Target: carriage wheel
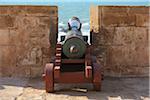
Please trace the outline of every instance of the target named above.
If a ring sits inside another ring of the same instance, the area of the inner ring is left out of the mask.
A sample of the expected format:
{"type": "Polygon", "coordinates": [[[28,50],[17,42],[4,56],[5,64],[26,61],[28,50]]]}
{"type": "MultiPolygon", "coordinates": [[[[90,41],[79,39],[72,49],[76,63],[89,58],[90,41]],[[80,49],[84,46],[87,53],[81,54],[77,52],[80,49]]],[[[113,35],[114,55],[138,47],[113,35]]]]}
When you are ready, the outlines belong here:
{"type": "Polygon", "coordinates": [[[93,78],[93,84],[94,90],[99,91],[101,90],[101,82],[102,78],[100,66],[98,63],[93,63],[94,72],[93,73],[94,77],[93,78]]]}
{"type": "Polygon", "coordinates": [[[53,92],[54,90],[54,77],[53,73],[54,75],[53,67],[54,67],[53,63],[48,63],[50,64],[46,64],[45,69],[45,84],[46,92],[53,92]]]}

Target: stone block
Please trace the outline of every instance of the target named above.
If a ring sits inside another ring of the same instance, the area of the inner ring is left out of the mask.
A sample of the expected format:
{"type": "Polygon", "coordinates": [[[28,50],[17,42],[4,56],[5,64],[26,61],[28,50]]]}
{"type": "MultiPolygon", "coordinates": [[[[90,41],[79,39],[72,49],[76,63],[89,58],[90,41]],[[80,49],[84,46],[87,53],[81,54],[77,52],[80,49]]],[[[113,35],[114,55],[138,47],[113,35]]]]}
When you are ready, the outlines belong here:
{"type": "Polygon", "coordinates": [[[51,48],[49,47],[44,47],[43,46],[42,51],[43,56],[41,57],[50,57],[51,55],[51,48]]]}
{"type": "Polygon", "coordinates": [[[8,8],[4,6],[0,6],[0,15],[3,15],[8,14],[8,8]]]}
{"type": "Polygon", "coordinates": [[[111,47],[107,48],[106,59],[106,66],[109,66],[111,69],[111,66],[147,66],[147,67],[149,66],[148,55],[148,46],[138,45],[129,45],[127,46],[109,46],[111,47]]]}
{"type": "Polygon", "coordinates": [[[16,47],[14,46],[0,46],[0,51],[1,57],[0,55],[1,59],[0,57],[1,63],[0,61],[1,65],[2,66],[4,66],[2,67],[7,66],[15,66],[16,64],[16,47]]]}
{"type": "Polygon", "coordinates": [[[101,20],[102,20],[102,26],[106,27],[111,26],[131,26],[135,25],[135,16],[133,15],[123,15],[119,14],[121,15],[117,14],[112,14],[114,13],[110,14],[103,14],[103,16],[101,20]]]}
{"type": "Polygon", "coordinates": [[[100,31],[97,35],[98,36],[93,36],[95,37],[94,42],[95,40],[96,44],[100,45],[104,45],[102,46],[107,45],[112,45],[113,43],[113,39],[115,36],[115,27],[102,27],[101,26],[100,31]]]}
{"type": "Polygon", "coordinates": [[[101,13],[99,9],[101,9],[97,6],[91,6],[90,11],[90,30],[92,30],[97,33],[99,32],[99,29],[101,21],[99,19],[102,17],[100,15],[101,13]]]}
{"type": "Polygon", "coordinates": [[[41,65],[40,67],[31,67],[31,77],[41,77],[44,69],[41,65]]]}
{"type": "Polygon", "coordinates": [[[137,14],[136,17],[136,26],[150,26],[149,23],[150,25],[150,20],[149,22],[150,18],[150,15],[146,14],[137,14]]]}
{"type": "Polygon", "coordinates": [[[24,15],[25,10],[23,6],[9,6],[1,5],[0,8],[0,14],[3,15],[24,15]]]}
{"type": "Polygon", "coordinates": [[[50,29],[45,26],[47,25],[39,25],[29,30],[30,37],[42,37],[40,38],[47,36],[49,33],[50,35],[50,29]]]}
{"type": "Polygon", "coordinates": [[[16,46],[27,46],[28,43],[29,45],[30,37],[29,39],[30,35],[28,31],[29,30],[23,29],[19,29],[21,28],[17,29],[10,30],[10,39],[11,43],[15,45],[16,46]]]}
{"type": "Polygon", "coordinates": [[[13,30],[17,29],[15,30],[23,30],[23,29],[28,31],[31,30],[36,27],[39,26],[39,17],[27,16],[20,16],[22,17],[18,16],[16,16],[14,17],[18,20],[15,20],[15,28],[14,26],[13,30]]]}
{"type": "Polygon", "coordinates": [[[0,29],[0,45],[10,45],[10,39],[9,34],[10,36],[9,31],[8,29],[7,29],[0,29]]]}
{"type": "Polygon", "coordinates": [[[38,66],[42,65],[42,51],[40,46],[34,46],[28,47],[30,46],[26,47],[20,46],[22,47],[16,47],[17,55],[16,54],[17,60],[17,65],[20,66],[26,66],[30,65],[34,66],[38,66]]]}
{"type": "Polygon", "coordinates": [[[133,6],[129,7],[128,15],[129,14],[149,14],[149,11],[150,7],[148,6],[136,6],[132,7],[133,6]]]}
{"type": "Polygon", "coordinates": [[[8,76],[8,77],[12,76],[12,75],[14,71],[14,67],[16,66],[16,50],[15,46],[0,46],[0,67],[1,73],[0,71],[2,77],[3,76],[8,76]]]}
{"type": "Polygon", "coordinates": [[[26,8],[25,12],[27,16],[58,16],[58,13],[57,6],[50,6],[52,7],[48,6],[25,6],[25,10],[26,8]]]}
{"type": "Polygon", "coordinates": [[[21,24],[22,25],[26,28],[28,29],[29,27],[31,29],[39,25],[39,17],[31,17],[33,16],[29,17],[31,16],[19,17],[20,16],[16,17],[20,20],[16,21],[16,23],[19,25],[16,27],[21,28],[22,28],[21,24]],[[19,23],[17,23],[17,22],[18,22],[19,23]]]}
{"type": "Polygon", "coordinates": [[[97,45],[106,46],[111,46],[111,45],[115,46],[130,45],[130,44],[134,45],[139,44],[144,45],[148,45],[148,32],[146,27],[104,27],[100,28],[100,33],[93,33],[94,39],[93,38],[94,42],[93,42],[97,47],[97,45]]]}
{"type": "Polygon", "coordinates": [[[143,27],[117,27],[116,26],[114,35],[112,39],[113,39],[113,44],[116,45],[140,45],[138,46],[143,45],[147,46],[148,44],[148,35],[147,28],[143,27]]]}
{"type": "MultiPolygon", "coordinates": [[[[57,20],[53,21],[55,20],[51,20],[51,17],[38,17],[39,19],[39,24],[44,25],[46,25],[48,29],[49,27],[50,29],[50,24],[55,22],[57,20]]],[[[53,18],[55,18],[54,16],[53,18]]]]}
{"type": "Polygon", "coordinates": [[[43,36],[44,37],[31,37],[29,38],[29,42],[31,46],[41,46],[41,48],[45,47],[44,48],[46,47],[47,48],[51,47],[51,45],[49,41],[49,36],[48,38],[49,35],[48,34],[48,33],[43,36]],[[48,35],[48,36],[45,36],[47,35],[48,35]]]}
{"type": "Polygon", "coordinates": [[[17,28],[15,29],[11,29],[10,32],[11,41],[16,45],[21,45],[29,42],[31,37],[31,41],[33,41],[34,43],[32,44],[35,44],[35,40],[36,41],[40,42],[38,43],[48,44],[46,43],[48,42],[49,44],[49,39],[48,39],[50,31],[51,30],[47,27],[46,23],[45,26],[43,23],[43,25],[39,22],[39,18],[35,17],[36,18],[32,17],[23,17],[22,19],[18,19],[17,23],[16,21],[17,25],[16,23],[17,28]],[[45,43],[43,43],[45,41],[47,42],[45,43]],[[38,41],[42,41],[44,41],[42,42],[41,42],[38,41]],[[40,40],[37,40],[38,38],[40,40]],[[20,27],[23,26],[25,27],[20,27]]]}
{"type": "Polygon", "coordinates": [[[12,76],[15,77],[31,77],[31,66],[17,66],[15,67],[14,68],[14,72],[12,76]]]}
{"type": "Polygon", "coordinates": [[[2,66],[1,69],[1,76],[4,77],[12,77],[14,73],[14,67],[16,66],[2,66]]]}
{"type": "Polygon", "coordinates": [[[125,15],[125,17],[128,12],[129,7],[127,6],[100,6],[98,7],[102,8],[102,14],[111,14],[109,13],[114,14],[116,14],[119,15],[117,14],[121,15],[125,15]]]}
{"type": "Polygon", "coordinates": [[[4,6],[4,5],[0,7],[0,14],[7,15],[11,14],[9,15],[14,15],[29,16],[58,16],[58,12],[57,8],[58,10],[57,6],[15,6],[17,5],[13,6],[14,5],[10,6],[4,6]]]}
{"type": "Polygon", "coordinates": [[[2,16],[4,15],[0,16],[0,29],[7,29],[13,27],[14,27],[15,17],[14,17],[10,15],[2,16]]]}

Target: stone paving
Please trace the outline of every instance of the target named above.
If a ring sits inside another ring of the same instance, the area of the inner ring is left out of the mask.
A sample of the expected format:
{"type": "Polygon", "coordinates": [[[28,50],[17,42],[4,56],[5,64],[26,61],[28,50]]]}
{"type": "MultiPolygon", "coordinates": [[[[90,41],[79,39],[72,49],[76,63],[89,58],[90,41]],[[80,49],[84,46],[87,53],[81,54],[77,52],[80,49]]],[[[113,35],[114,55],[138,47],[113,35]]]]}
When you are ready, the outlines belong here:
{"type": "Polygon", "coordinates": [[[56,84],[55,87],[56,92],[54,93],[46,93],[44,89],[44,84],[42,80],[43,79],[38,78],[34,79],[24,78],[0,78],[0,100],[150,100],[149,93],[149,79],[147,78],[118,78],[106,77],[102,85],[102,91],[100,92],[92,91],[92,85],[90,84],[71,84],[67,85],[63,84],[56,84]]]}

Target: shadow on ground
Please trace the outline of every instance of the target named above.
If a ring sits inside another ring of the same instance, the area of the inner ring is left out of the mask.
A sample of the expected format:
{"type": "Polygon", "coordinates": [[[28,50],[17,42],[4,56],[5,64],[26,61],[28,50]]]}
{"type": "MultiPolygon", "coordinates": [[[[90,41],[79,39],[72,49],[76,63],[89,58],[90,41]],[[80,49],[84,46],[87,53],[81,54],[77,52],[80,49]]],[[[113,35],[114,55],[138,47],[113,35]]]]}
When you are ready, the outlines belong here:
{"type": "MultiPolygon", "coordinates": [[[[42,79],[38,78],[31,79],[25,78],[0,78],[0,96],[2,100],[11,100],[9,99],[16,100],[28,100],[26,99],[35,100],[60,100],[90,100],[106,100],[110,97],[111,98],[120,98],[124,100],[128,99],[133,100],[141,100],[142,97],[148,97],[149,95],[148,90],[149,92],[149,79],[147,78],[118,78],[106,77],[103,82],[102,85],[102,89],[100,92],[94,91],[91,89],[93,88],[91,84],[67,84],[69,85],[61,84],[55,84],[55,93],[46,93],[44,89],[44,83],[42,79]]],[[[114,99],[117,100],[121,100],[119,99],[114,99]]]]}

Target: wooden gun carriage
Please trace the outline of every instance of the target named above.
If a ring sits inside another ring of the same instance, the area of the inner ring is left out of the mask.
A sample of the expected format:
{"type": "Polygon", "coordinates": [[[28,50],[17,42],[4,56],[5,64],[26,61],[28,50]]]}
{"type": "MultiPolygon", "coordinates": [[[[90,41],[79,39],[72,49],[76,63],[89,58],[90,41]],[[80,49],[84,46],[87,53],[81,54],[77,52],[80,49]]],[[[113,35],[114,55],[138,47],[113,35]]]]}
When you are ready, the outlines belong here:
{"type": "Polygon", "coordinates": [[[92,83],[94,88],[94,90],[98,90],[99,91],[101,90],[101,86],[102,76],[101,66],[96,59],[97,58],[92,55],[92,45],[89,45],[87,42],[87,38],[82,35],[80,31],[81,30],[74,30],[70,29],[67,33],[65,37],[59,42],[56,45],[55,57],[49,62],[51,63],[47,63],[45,67],[43,77],[45,81],[45,86],[46,92],[54,92],[54,84],[57,83],[92,83]]]}

